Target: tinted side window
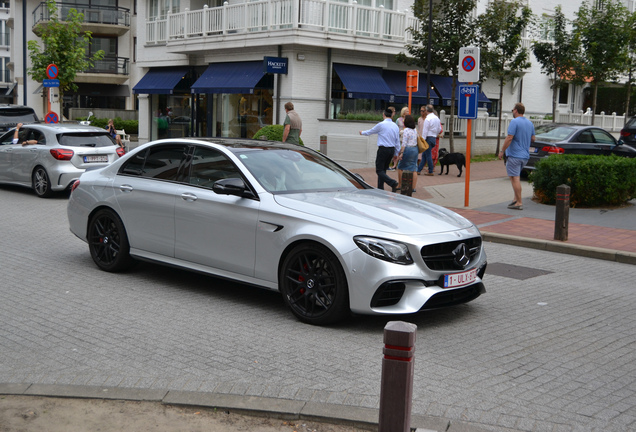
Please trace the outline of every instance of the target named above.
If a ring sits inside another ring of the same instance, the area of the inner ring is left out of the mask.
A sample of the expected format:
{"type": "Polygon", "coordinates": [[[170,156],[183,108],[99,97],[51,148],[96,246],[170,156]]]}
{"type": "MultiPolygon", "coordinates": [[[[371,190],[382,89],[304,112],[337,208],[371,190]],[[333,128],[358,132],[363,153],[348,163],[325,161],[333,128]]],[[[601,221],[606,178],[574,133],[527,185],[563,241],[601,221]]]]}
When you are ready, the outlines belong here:
{"type": "Polygon", "coordinates": [[[167,144],[152,147],[135,155],[123,165],[119,172],[121,174],[138,176],[166,180],[173,181],[177,181],[179,172],[183,169],[183,165],[186,155],[187,146],[180,144],[167,144]]]}
{"type": "Polygon", "coordinates": [[[613,138],[610,134],[603,130],[599,129],[595,129],[591,131],[597,143],[607,144],[613,144],[614,146],[615,142],[613,138]]]}
{"type": "Polygon", "coordinates": [[[12,131],[9,132],[4,134],[0,139],[0,145],[8,145],[12,144],[14,135],[14,132],[12,131]]]}
{"type": "Polygon", "coordinates": [[[141,176],[143,172],[143,168],[145,160],[145,157],[148,151],[140,151],[142,152],[137,153],[128,160],[120,169],[119,174],[123,174],[137,176],[141,176]]]}
{"type": "Polygon", "coordinates": [[[593,143],[595,142],[593,136],[589,130],[585,130],[579,135],[578,140],[579,142],[584,143],[593,143]]]}
{"type": "Polygon", "coordinates": [[[156,146],[149,149],[146,158],[141,176],[167,180],[176,181],[179,169],[185,159],[187,146],[178,144],[176,145],[168,145],[156,146]]]}
{"type": "Polygon", "coordinates": [[[203,147],[196,146],[194,151],[191,164],[191,170],[189,183],[193,185],[202,186],[211,188],[215,181],[226,178],[240,178],[240,172],[236,167],[227,157],[217,150],[203,147]]]}

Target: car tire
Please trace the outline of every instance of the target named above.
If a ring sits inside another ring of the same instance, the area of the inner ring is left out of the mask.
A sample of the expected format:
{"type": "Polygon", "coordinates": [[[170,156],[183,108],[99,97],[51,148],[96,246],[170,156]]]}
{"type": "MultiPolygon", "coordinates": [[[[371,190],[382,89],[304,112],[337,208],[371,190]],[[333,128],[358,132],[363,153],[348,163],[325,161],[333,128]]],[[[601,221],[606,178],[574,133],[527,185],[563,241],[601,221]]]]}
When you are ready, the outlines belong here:
{"type": "Polygon", "coordinates": [[[47,172],[45,168],[39,166],[33,171],[32,178],[32,186],[34,191],[38,197],[45,198],[50,198],[53,194],[51,187],[50,179],[47,172]]]}
{"type": "Polygon", "coordinates": [[[101,209],[91,219],[88,228],[88,233],[87,238],[92,259],[100,269],[110,272],[119,272],[127,269],[135,262],[129,253],[130,249],[125,229],[123,223],[117,214],[109,209],[101,209]]]}
{"type": "Polygon", "coordinates": [[[301,321],[309,324],[318,325],[332,324],[343,319],[350,315],[348,286],[345,274],[340,263],[331,251],[322,245],[314,244],[301,244],[292,249],[284,259],[279,276],[279,286],[285,302],[295,316],[301,321]]]}

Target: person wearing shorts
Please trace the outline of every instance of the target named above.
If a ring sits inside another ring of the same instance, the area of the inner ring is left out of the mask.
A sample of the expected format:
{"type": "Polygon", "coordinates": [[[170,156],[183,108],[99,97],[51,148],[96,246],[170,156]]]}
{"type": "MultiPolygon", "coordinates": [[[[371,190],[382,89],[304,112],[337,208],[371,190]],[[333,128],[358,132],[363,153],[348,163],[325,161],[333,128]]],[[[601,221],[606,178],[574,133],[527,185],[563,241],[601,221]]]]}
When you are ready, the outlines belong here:
{"type": "Polygon", "coordinates": [[[531,144],[535,139],[535,132],[533,123],[524,117],[525,111],[525,106],[521,103],[516,103],[512,111],[513,118],[508,128],[506,138],[501,151],[498,156],[500,160],[506,154],[506,166],[507,174],[510,178],[514,195],[514,199],[508,206],[509,209],[519,210],[523,209],[521,193],[522,195],[522,190],[520,178],[522,168],[527,164],[529,157],[529,149],[531,144]]]}

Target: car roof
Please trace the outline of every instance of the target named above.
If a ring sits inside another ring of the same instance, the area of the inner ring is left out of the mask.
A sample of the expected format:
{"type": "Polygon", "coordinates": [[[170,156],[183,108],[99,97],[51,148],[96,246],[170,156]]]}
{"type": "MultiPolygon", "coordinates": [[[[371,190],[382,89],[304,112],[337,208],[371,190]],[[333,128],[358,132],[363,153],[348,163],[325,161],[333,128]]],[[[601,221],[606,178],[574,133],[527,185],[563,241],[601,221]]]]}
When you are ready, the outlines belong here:
{"type": "Polygon", "coordinates": [[[599,127],[591,125],[585,125],[569,123],[545,123],[537,126],[538,127],[543,126],[562,127],[566,127],[571,128],[577,130],[581,130],[591,128],[603,129],[599,127]]]}
{"type": "Polygon", "coordinates": [[[24,125],[30,127],[29,128],[57,133],[65,133],[88,132],[101,132],[108,133],[106,130],[98,127],[82,125],[77,123],[34,123],[26,125],[24,125]]]}
{"type": "Polygon", "coordinates": [[[273,141],[256,139],[217,137],[188,137],[188,138],[174,139],[170,139],[155,141],[156,144],[160,142],[167,143],[173,142],[176,143],[183,143],[184,139],[190,142],[194,142],[216,144],[225,146],[229,150],[233,152],[240,152],[241,150],[252,149],[272,149],[301,150],[313,150],[307,147],[295,144],[285,143],[278,141],[273,141]]]}

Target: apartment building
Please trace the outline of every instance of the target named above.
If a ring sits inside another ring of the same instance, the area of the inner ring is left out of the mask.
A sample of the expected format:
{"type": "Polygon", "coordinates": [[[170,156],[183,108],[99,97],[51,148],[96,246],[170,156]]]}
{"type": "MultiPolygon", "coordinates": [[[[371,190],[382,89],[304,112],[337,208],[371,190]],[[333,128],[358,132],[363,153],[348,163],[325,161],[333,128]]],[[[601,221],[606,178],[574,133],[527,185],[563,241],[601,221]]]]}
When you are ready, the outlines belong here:
{"type": "MultiPolygon", "coordinates": [[[[79,0],[56,2],[58,17],[63,20],[71,7],[84,14],[83,30],[92,32],[92,44],[89,48],[88,56],[100,48],[106,55],[90,69],[77,74],[76,81],[78,88],[76,92],[68,92],[64,94],[62,113],[58,113],[68,118],[70,108],[106,108],[116,110],[135,109],[135,102],[131,92],[131,81],[135,76],[131,68],[135,28],[134,4],[132,0],[79,0]]],[[[45,23],[49,18],[49,12],[44,2],[31,0],[17,1],[12,2],[8,24],[11,29],[11,79],[17,90],[13,92],[13,102],[32,106],[42,118],[46,110],[45,90],[40,83],[33,81],[25,71],[31,65],[25,48],[27,40],[38,39],[34,31],[40,23],[45,23]]]]}
{"type": "MultiPolygon", "coordinates": [[[[85,13],[86,29],[93,31],[93,49],[104,49],[107,53],[104,63],[78,75],[79,92],[65,99],[65,107],[108,107],[138,110],[140,143],[159,138],[194,135],[210,136],[251,137],[261,126],[283,123],[285,112],[282,105],[291,100],[303,119],[303,136],[308,146],[318,147],[319,119],[332,119],[342,112],[376,110],[392,105],[399,108],[407,103],[406,71],[410,68],[394,59],[412,39],[409,29],[420,25],[411,11],[413,0],[258,0],[254,1],[236,0],[81,0],[83,5],[72,4],[85,13]]],[[[550,113],[551,107],[550,78],[542,74],[533,56],[531,67],[519,78],[507,84],[500,102],[497,81],[485,79],[479,101],[480,110],[496,114],[500,108],[506,112],[516,101],[523,101],[531,113],[550,113]]],[[[450,77],[433,74],[428,84],[425,71],[421,71],[419,91],[412,96],[415,106],[431,102],[439,109],[449,110],[451,97],[450,77]]],[[[582,105],[581,89],[568,85],[559,93],[559,110],[578,111],[582,105]]],[[[31,30],[41,17],[42,3],[27,0],[26,26],[29,39],[35,37],[31,30]]],[[[13,45],[14,82],[18,84],[16,98],[21,104],[22,54],[19,43],[13,45]]],[[[549,19],[556,3],[546,0],[526,0],[539,19],[549,19]]],[[[39,84],[27,79],[26,101],[30,106],[42,106],[39,84]]],[[[22,8],[19,1],[10,11],[14,21],[13,40],[21,34],[22,8]]],[[[581,2],[562,2],[563,12],[572,19],[581,2]]],[[[479,0],[475,15],[484,11],[490,0],[479,0]]],[[[528,33],[523,41],[528,47],[531,39],[528,33]]],[[[626,5],[634,10],[633,0],[626,0],[626,5]]],[[[70,5],[59,1],[61,11],[70,5]]]]}

